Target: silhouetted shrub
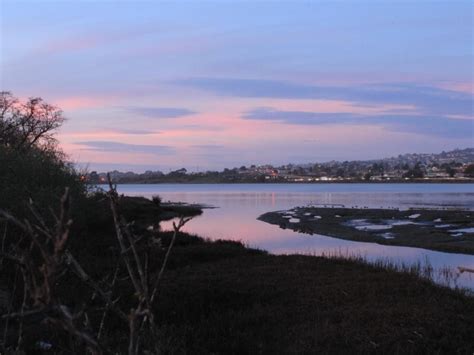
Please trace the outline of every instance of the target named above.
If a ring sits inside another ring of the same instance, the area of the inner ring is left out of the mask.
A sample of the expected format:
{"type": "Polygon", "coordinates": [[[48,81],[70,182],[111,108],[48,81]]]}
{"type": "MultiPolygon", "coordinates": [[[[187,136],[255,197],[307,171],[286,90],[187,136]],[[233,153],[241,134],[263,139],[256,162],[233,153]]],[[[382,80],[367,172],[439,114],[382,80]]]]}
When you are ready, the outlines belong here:
{"type": "Polygon", "coordinates": [[[160,207],[162,202],[162,198],[158,195],[154,195],[152,198],[153,203],[158,207],[160,207]]]}

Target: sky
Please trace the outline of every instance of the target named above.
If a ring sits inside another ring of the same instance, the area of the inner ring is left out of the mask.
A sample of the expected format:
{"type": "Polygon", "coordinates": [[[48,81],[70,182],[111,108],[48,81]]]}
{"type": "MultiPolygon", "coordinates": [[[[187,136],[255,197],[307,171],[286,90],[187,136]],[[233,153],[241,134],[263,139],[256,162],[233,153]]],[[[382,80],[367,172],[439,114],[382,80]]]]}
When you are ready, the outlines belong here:
{"type": "Polygon", "coordinates": [[[471,1],[403,1],[224,1],[82,1],[0,0],[0,90],[6,90],[23,99],[38,96],[62,109],[67,121],[58,134],[61,147],[75,163],[93,170],[167,171],[183,167],[193,171],[229,168],[253,164],[281,164],[382,158],[410,152],[428,153],[474,146],[473,81],[474,65],[473,18],[474,6],[471,1]]]}

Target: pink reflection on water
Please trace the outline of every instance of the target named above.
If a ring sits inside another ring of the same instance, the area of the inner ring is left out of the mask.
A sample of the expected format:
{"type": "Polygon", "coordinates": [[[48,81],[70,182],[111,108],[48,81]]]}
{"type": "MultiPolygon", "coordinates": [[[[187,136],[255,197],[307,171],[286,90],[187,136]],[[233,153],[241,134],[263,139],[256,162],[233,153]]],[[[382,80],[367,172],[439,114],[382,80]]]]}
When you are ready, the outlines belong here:
{"type": "MultiPolygon", "coordinates": [[[[262,191],[254,186],[250,187],[243,185],[226,189],[219,185],[187,186],[179,186],[150,185],[137,187],[123,185],[118,187],[122,194],[149,196],[160,194],[164,200],[178,201],[211,205],[218,208],[205,209],[203,215],[194,219],[184,227],[184,231],[214,240],[219,239],[238,240],[249,246],[263,249],[275,254],[291,254],[298,253],[316,255],[336,255],[360,256],[372,261],[383,259],[398,263],[411,264],[428,262],[436,271],[447,267],[454,271],[459,266],[474,268],[474,256],[470,255],[438,252],[418,248],[400,247],[350,241],[318,235],[309,235],[281,229],[277,226],[258,221],[257,217],[266,212],[274,210],[283,210],[316,202],[321,203],[342,203],[349,207],[353,205],[375,207],[406,207],[412,204],[430,205],[457,203],[462,200],[466,205],[471,206],[474,196],[469,190],[465,193],[455,192],[438,193],[416,192],[380,192],[356,191],[352,192],[308,191],[301,191],[301,186],[290,185],[277,187],[272,191],[262,191]]],[[[474,277],[468,273],[462,273],[457,280],[457,285],[474,289],[474,277]]],[[[170,229],[171,222],[161,224],[163,229],[170,229]]]]}

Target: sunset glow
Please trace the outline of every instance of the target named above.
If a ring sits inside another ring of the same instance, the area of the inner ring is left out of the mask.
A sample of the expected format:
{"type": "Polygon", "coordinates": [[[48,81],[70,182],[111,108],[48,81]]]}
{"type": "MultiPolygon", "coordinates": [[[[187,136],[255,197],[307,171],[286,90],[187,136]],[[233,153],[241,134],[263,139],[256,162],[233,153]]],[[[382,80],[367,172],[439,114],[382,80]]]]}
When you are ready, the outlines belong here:
{"type": "Polygon", "coordinates": [[[68,120],[60,133],[61,146],[74,162],[100,170],[115,168],[133,170],[187,168],[193,170],[219,169],[250,164],[284,164],[385,157],[410,152],[435,152],[473,145],[473,91],[472,13],[469,1],[384,3],[340,2],[322,4],[317,2],[260,3],[244,2],[221,5],[213,2],[196,4],[189,3],[80,1],[42,2],[41,17],[29,2],[4,1],[2,5],[1,88],[21,97],[39,96],[63,109],[68,120]]]}

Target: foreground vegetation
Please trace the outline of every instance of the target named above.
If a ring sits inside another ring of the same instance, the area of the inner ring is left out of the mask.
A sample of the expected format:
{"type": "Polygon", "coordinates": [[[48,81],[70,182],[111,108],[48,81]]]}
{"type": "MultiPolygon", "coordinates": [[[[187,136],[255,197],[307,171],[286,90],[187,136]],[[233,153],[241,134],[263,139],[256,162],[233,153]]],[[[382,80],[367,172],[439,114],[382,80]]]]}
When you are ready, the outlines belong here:
{"type": "MultiPolygon", "coordinates": [[[[462,292],[434,285],[431,281],[422,279],[414,272],[397,272],[385,267],[377,267],[355,260],[306,256],[273,256],[263,251],[247,248],[238,242],[224,241],[211,242],[195,236],[178,233],[152,309],[157,332],[152,348],[163,353],[177,354],[212,353],[218,354],[327,353],[397,353],[418,354],[422,353],[469,354],[474,350],[472,331],[474,324],[474,299],[462,292]]],[[[105,213],[80,239],[71,240],[70,249],[90,277],[105,287],[106,279],[117,272],[116,244],[113,224],[105,213]]],[[[88,334],[97,336],[104,312],[100,300],[74,272],[66,271],[64,277],[59,278],[55,291],[57,297],[65,302],[71,310],[82,310],[83,314],[78,315],[78,323],[83,322],[86,313],[88,325],[82,329],[88,334]]],[[[48,343],[48,349],[43,353],[86,353],[83,343],[38,315],[23,320],[22,348],[28,352],[48,343]]],[[[145,238],[137,244],[137,250],[147,256],[151,273],[150,280],[155,280],[164,257],[173,238],[173,232],[146,231],[144,227],[150,222],[143,220],[134,226],[135,232],[145,238]]],[[[100,353],[126,353],[129,343],[129,330],[126,322],[122,322],[111,309],[105,318],[105,325],[100,336],[100,353]]],[[[112,291],[117,305],[126,312],[136,306],[134,289],[124,267],[120,267],[112,291]]],[[[18,321],[10,321],[8,335],[10,347],[17,341],[18,321]]],[[[141,349],[148,347],[152,338],[141,338],[141,349]]]]}
{"type": "Polygon", "coordinates": [[[231,241],[210,241],[180,232],[181,227],[203,211],[199,206],[163,203],[158,197],[151,199],[119,196],[111,183],[108,192],[89,190],[55,145],[53,134],[63,121],[61,112],[35,98],[21,104],[8,93],[0,93],[0,228],[2,239],[0,253],[0,352],[10,354],[189,354],[212,353],[216,354],[331,353],[424,353],[469,354],[473,353],[474,299],[461,291],[437,286],[413,272],[396,272],[390,267],[369,265],[361,261],[302,256],[274,256],[231,241]],[[160,221],[177,218],[172,231],[161,231],[160,221]]]}
{"type": "Polygon", "coordinates": [[[176,251],[174,268],[168,272],[162,289],[158,311],[163,337],[163,349],[171,353],[262,354],[283,353],[342,353],[469,354],[474,348],[472,333],[474,322],[474,300],[460,293],[422,280],[415,275],[400,273],[354,261],[306,256],[272,256],[228,242],[207,243],[196,241],[190,244],[183,243],[176,251]]]}

